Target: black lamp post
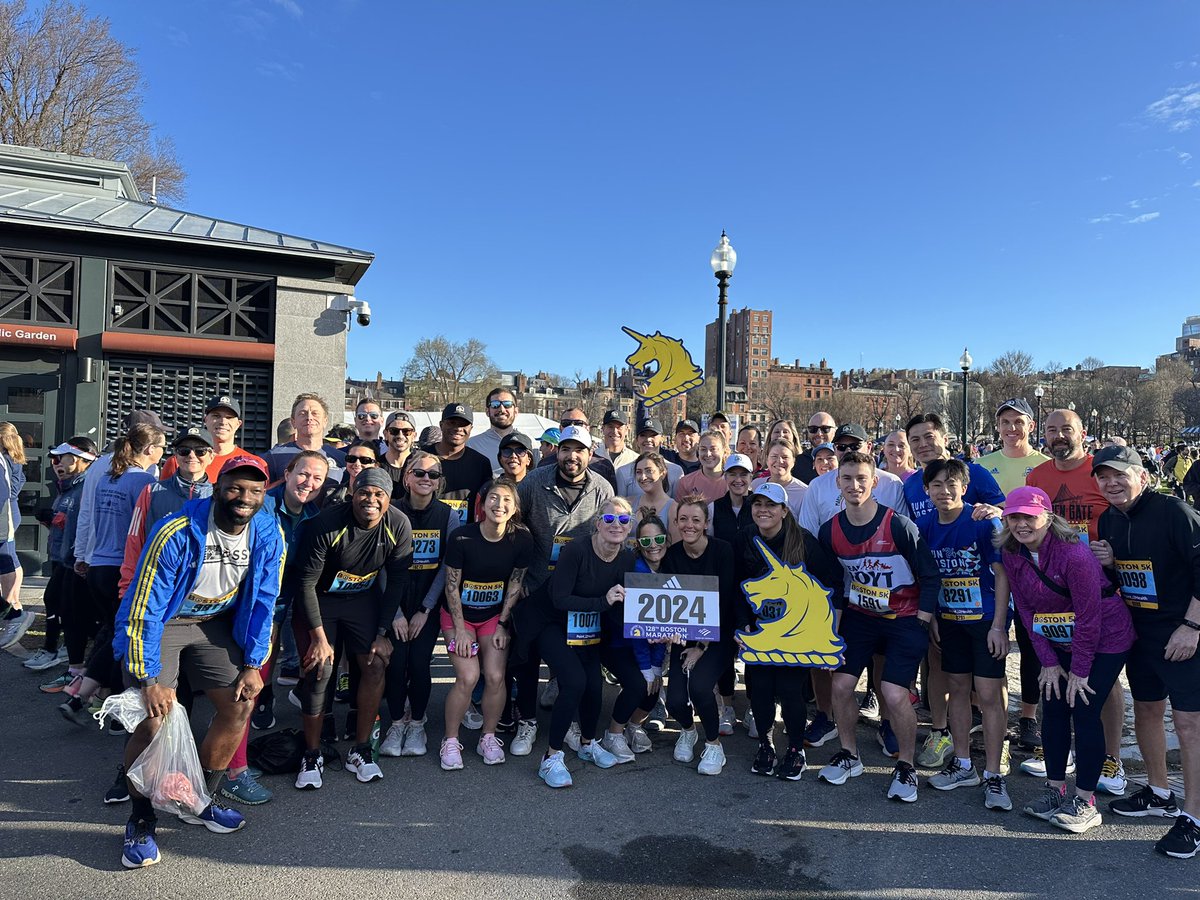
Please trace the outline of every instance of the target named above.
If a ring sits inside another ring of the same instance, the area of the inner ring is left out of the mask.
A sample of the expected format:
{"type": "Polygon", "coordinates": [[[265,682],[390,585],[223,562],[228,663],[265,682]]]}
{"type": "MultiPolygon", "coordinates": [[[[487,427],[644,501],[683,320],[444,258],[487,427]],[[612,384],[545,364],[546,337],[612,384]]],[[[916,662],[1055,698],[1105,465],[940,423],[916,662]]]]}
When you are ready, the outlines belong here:
{"type": "MultiPolygon", "coordinates": [[[[1044,433],[1042,422],[1042,400],[1046,390],[1040,384],[1035,387],[1034,392],[1037,404],[1037,417],[1035,427],[1044,433]]],[[[1040,446],[1040,438],[1035,437],[1034,446],[1040,446]]]]}
{"type": "Polygon", "coordinates": [[[968,425],[967,421],[968,413],[968,395],[969,373],[973,361],[968,350],[965,346],[959,362],[963,375],[961,440],[964,459],[969,461],[970,457],[968,451],[968,425]]]}
{"type": "Polygon", "coordinates": [[[710,264],[719,285],[718,307],[719,311],[716,409],[724,410],[726,405],[727,321],[727,285],[736,265],[737,256],[723,229],[720,241],[710,257],[710,264]]]}

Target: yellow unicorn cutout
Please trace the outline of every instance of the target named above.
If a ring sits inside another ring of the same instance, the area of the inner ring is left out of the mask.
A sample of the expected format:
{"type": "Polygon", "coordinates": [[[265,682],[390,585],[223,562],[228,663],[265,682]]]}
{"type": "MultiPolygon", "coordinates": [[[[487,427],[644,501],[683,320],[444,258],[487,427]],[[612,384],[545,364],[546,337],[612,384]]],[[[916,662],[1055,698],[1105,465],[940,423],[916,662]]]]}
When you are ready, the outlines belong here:
{"type": "Polygon", "coordinates": [[[743,582],[742,588],[750,605],[761,615],[755,630],[735,632],[742,647],[740,658],[747,663],[834,668],[843,664],[844,643],[834,630],[830,593],[809,575],[802,564],[792,567],[785,564],[757,537],[755,543],[768,565],[768,572],[761,577],[743,582]]]}
{"type": "Polygon", "coordinates": [[[680,340],[665,336],[659,331],[650,336],[641,334],[627,327],[622,327],[623,331],[639,342],[639,347],[625,360],[635,371],[644,369],[651,363],[658,364],[651,372],[645,385],[634,389],[648,409],[699,386],[705,380],[701,371],[695,364],[680,340]]]}

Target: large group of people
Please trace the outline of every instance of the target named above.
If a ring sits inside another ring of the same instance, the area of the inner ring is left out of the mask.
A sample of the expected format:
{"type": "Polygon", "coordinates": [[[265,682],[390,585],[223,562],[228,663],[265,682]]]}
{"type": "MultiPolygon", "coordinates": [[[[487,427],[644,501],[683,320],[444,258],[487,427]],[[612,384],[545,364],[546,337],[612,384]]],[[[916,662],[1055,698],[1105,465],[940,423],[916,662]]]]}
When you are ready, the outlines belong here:
{"type": "MultiPolygon", "coordinates": [[[[602,769],[636,762],[671,719],[678,727],[672,758],[715,777],[728,765],[722,739],[736,733],[739,674],[748,700],[741,724],[757,744],[752,773],[799,782],[814,749],[835,742],[816,779],[835,786],[864,775],[859,715],[879,719],[875,738],[893,765],[885,796],[914,803],[922,780],[938,792],[979,786],[986,809],[1011,811],[1008,690],[1019,693],[1020,715],[1012,743],[1028,754],[1019,767],[1046,785],[1023,812],[1077,834],[1102,823],[1097,791],[1115,795],[1106,808],[1116,815],[1171,819],[1155,849],[1172,857],[1191,858],[1200,845],[1200,514],[1179,499],[1151,489],[1145,458],[1119,442],[1088,454],[1083,424],[1072,410],[1053,410],[1044,422],[1044,455],[1029,405],[1014,397],[995,411],[1001,447],[975,460],[952,456],[946,426],[935,413],[919,414],[877,447],[862,427],[817,412],[803,429],[788,420],[733,429],[725,413],[678,422],[668,443],[662,422],[606,412],[597,439],[584,409],[569,409],[535,442],[515,429],[517,398],[499,387],[485,398],[489,428],[473,434],[473,409],[449,403],[437,428],[418,435],[411,417],[364,399],[355,410],[355,433],[330,442],[330,409],[316,394],[299,395],[271,450],[255,455],[236,445],[242,412],[235,398],[213,397],[202,422],[172,430],[151,411],[136,411],[104,454],[87,436],[68,437],[49,453],[58,493],[44,521],[50,530],[45,642],[24,664],[33,671],[66,670],[41,685],[67,721],[85,725],[104,696],[138,688],[148,716],[126,740],[124,762],[104,801],[131,804],[121,861],[132,869],[159,862],[154,805],[125,776],[173,708],[203,691],[216,712],[198,748],[210,805],[184,819],[219,833],[238,831],[246,819],[225,801],[252,806],[272,799],[246,757],[250,736],[276,726],[276,685],[300,708],[304,749],[294,787],[318,791],[339,735],[349,742],[344,768],[364,783],[385,777],[380,757],[425,757],[432,737],[442,771],[539,753],[531,772],[555,790],[572,785],[566,753],[602,769]],[[830,595],[842,662],[831,669],[737,662],[741,638],[782,614],[782,599],[752,607],[741,585],[768,570],[764,548],[785,566],[802,566],[830,595]],[[712,640],[625,636],[626,579],[633,572],[706,579],[719,603],[720,629],[712,640]],[[1148,784],[1131,793],[1120,762],[1126,671],[1148,784]],[[1179,801],[1168,785],[1164,725],[1168,699],[1181,753],[1186,800],[1179,801]],[[441,709],[430,709],[433,659],[440,636],[455,677],[441,709]],[[921,741],[914,706],[923,694],[932,725],[921,741]],[[1014,644],[1020,652],[1019,678],[1007,678],[1006,661],[1014,644]],[[982,759],[971,759],[975,717],[982,730],[982,759]],[[339,699],[349,707],[341,732],[332,713],[339,699]],[[605,718],[605,680],[618,689],[605,718]]],[[[15,554],[0,551],[0,590],[13,602],[4,633],[9,644],[29,615],[15,598],[15,554]]],[[[0,466],[0,539],[13,537],[13,466],[0,466]]],[[[5,459],[22,455],[0,424],[5,459]]]]}

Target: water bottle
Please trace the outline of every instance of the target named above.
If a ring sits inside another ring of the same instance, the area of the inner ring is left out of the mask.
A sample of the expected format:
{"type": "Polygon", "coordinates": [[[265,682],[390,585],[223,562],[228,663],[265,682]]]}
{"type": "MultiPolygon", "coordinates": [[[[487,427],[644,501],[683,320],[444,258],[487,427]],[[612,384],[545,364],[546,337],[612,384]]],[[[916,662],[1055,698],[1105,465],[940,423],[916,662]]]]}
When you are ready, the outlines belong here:
{"type": "Polygon", "coordinates": [[[379,715],[376,715],[372,728],[370,736],[370,742],[373,758],[378,758],[381,735],[381,720],[379,715]]]}

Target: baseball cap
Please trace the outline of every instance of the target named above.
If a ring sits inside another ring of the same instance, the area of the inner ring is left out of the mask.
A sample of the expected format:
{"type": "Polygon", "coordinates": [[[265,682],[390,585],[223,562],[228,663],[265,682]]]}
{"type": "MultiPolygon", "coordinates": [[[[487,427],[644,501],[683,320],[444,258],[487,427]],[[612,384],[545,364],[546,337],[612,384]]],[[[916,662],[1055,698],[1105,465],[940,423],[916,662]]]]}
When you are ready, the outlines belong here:
{"type": "Polygon", "coordinates": [[[365,487],[375,487],[381,489],[390,496],[395,485],[390,475],[378,467],[372,466],[363,469],[355,480],[353,486],[356,491],[365,487]]]}
{"type": "Polygon", "coordinates": [[[502,450],[508,446],[517,445],[526,450],[532,452],[532,443],[530,439],[522,433],[514,431],[504,436],[499,443],[498,449],[502,450]]]}
{"type": "Polygon", "coordinates": [[[851,423],[840,426],[833,436],[832,443],[836,444],[846,438],[851,438],[863,442],[867,442],[869,438],[864,428],[860,425],[851,423]]]}
{"type": "Polygon", "coordinates": [[[690,419],[683,419],[675,426],[675,434],[686,428],[690,428],[693,431],[699,433],[700,429],[696,422],[690,419]]]}
{"type": "Polygon", "coordinates": [[[738,453],[734,453],[729,456],[725,463],[723,471],[727,472],[734,468],[741,468],[749,472],[754,472],[754,466],[748,456],[738,453]]]}
{"type": "Polygon", "coordinates": [[[663,434],[661,423],[656,419],[652,418],[648,418],[641,423],[637,431],[638,435],[648,432],[658,435],[663,434]]]}
{"type": "Polygon", "coordinates": [[[560,437],[560,429],[553,427],[547,428],[539,438],[539,442],[548,443],[555,446],[559,445],[560,437]]]}
{"type": "Polygon", "coordinates": [[[774,503],[780,505],[786,505],[787,499],[785,489],[780,485],[773,482],[764,482],[752,491],[752,497],[762,496],[774,503]]]}
{"type": "Polygon", "coordinates": [[[729,416],[724,410],[715,410],[709,417],[710,422],[717,419],[721,419],[729,423],[729,416]]]}
{"type": "Polygon", "coordinates": [[[385,421],[385,428],[391,426],[397,421],[402,421],[415,428],[415,425],[409,415],[403,411],[394,411],[388,415],[385,421]]]}
{"type": "Polygon", "coordinates": [[[239,403],[234,399],[228,395],[223,394],[209,399],[205,406],[205,414],[209,413],[216,409],[225,408],[233,412],[237,418],[241,418],[241,411],[239,403]]]}
{"type": "Polygon", "coordinates": [[[89,461],[94,461],[97,459],[96,455],[66,442],[63,442],[49,451],[49,455],[55,456],[74,455],[82,459],[89,461]]]}
{"type": "Polygon", "coordinates": [[[627,420],[619,410],[609,410],[604,413],[602,424],[605,425],[612,423],[627,425],[627,420]]]}
{"type": "Polygon", "coordinates": [[[1042,513],[1049,513],[1053,512],[1051,501],[1046,492],[1039,488],[1031,486],[1023,486],[1015,489],[1007,495],[1005,507],[1002,512],[1004,516],[1015,514],[1020,514],[1036,516],[1042,513]]]}
{"type": "Polygon", "coordinates": [[[831,452],[835,452],[835,449],[832,443],[826,442],[813,447],[812,454],[814,457],[819,451],[826,450],[831,452]]]}
{"type": "Polygon", "coordinates": [[[996,414],[997,418],[1005,409],[1011,409],[1032,419],[1034,418],[1034,413],[1028,402],[1022,398],[1013,398],[1004,401],[997,407],[996,414]]]}
{"type": "Polygon", "coordinates": [[[218,477],[222,477],[236,470],[243,469],[250,469],[259,474],[264,481],[270,480],[266,464],[259,457],[246,454],[230,457],[222,466],[218,477]]]}
{"type": "Polygon", "coordinates": [[[210,448],[214,446],[207,429],[195,426],[192,426],[187,428],[181,429],[171,443],[171,447],[177,447],[186,440],[192,440],[201,442],[210,448]]]}
{"type": "Polygon", "coordinates": [[[561,429],[558,443],[560,447],[568,441],[573,441],[580,444],[590,450],[593,445],[592,437],[589,430],[581,426],[568,426],[561,429]]]}
{"type": "Polygon", "coordinates": [[[474,418],[474,414],[470,407],[460,403],[451,403],[446,406],[443,411],[441,417],[442,421],[456,418],[464,420],[469,423],[473,423],[474,418]]]}
{"type": "Polygon", "coordinates": [[[174,433],[174,429],[165,425],[157,413],[147,410],[135,409],[130,412],[126,419],[127,425],[127,430],[132,428],[137,425],[142,424],[149,425],[162,431],[166,434],[174,433]]]}
{"type": "Polygon", "coordinates": [[[1091,471],[1094,475],[1098,467],[1107,466],[1120,471],[1126,471],[1132,468],[1144,468],[1144,464],[1140,455],[1132,448],[1113,445],[1102,449],[1093,456],[1091,471]]]}

